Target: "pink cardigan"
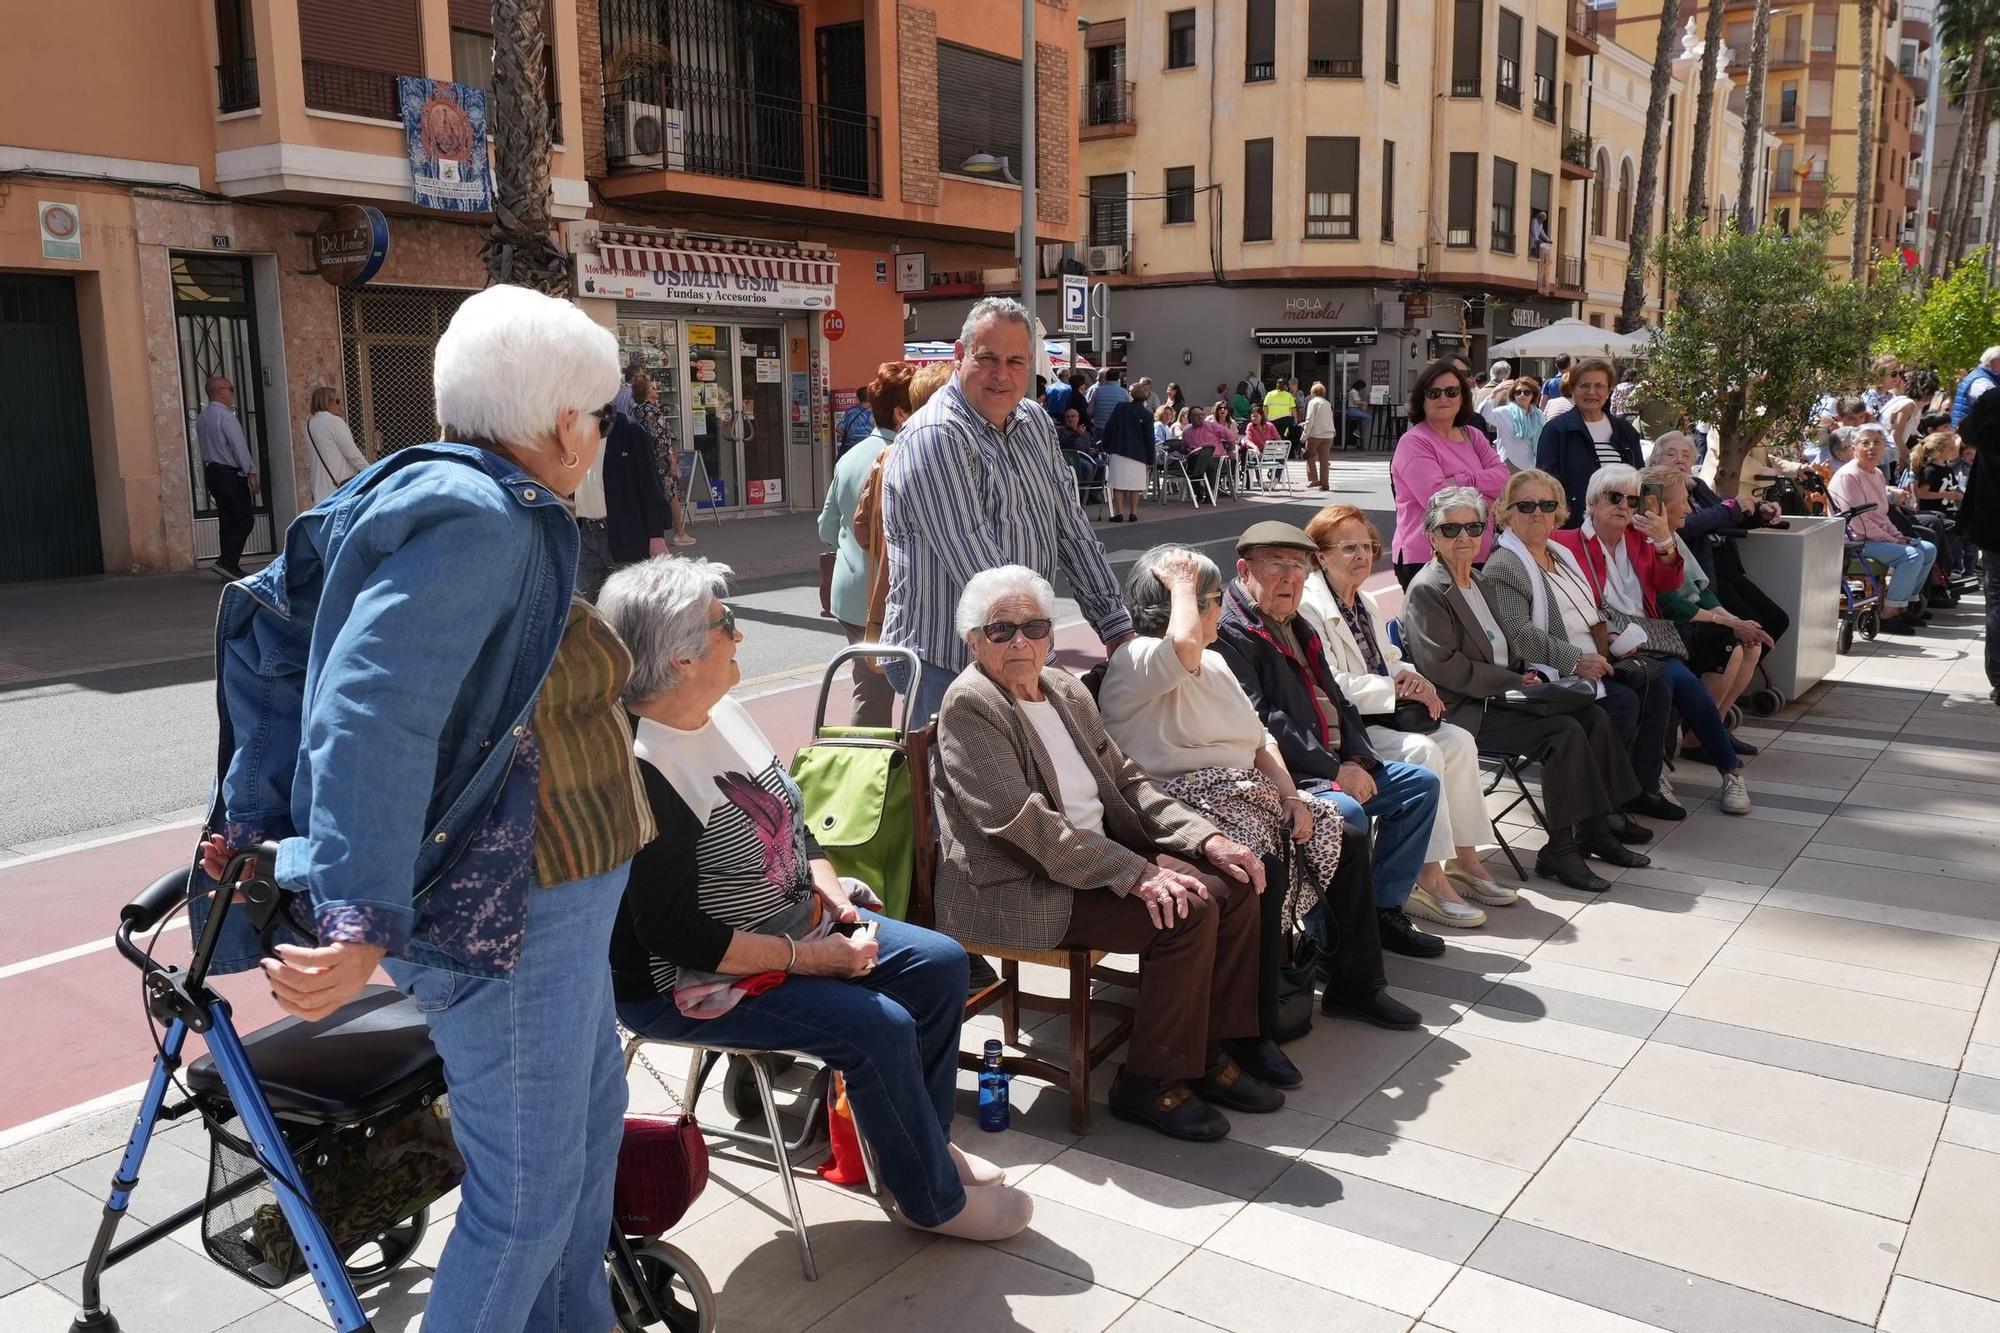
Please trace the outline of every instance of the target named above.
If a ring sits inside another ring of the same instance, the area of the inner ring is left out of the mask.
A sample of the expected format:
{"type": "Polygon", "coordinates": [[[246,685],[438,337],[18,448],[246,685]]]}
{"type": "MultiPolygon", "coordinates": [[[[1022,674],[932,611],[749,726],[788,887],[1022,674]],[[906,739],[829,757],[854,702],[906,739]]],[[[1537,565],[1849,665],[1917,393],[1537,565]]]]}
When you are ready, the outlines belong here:
{"type": "Polygon", "coordinates": [[[1391,548],[1393,561],[1418,565],[1431,559],[1432,547],[1423,529],[1424,512],[1433,494],[1450,486],[1473,486],[1488,502],[1487,527],[1475,559],[1483,563],[1492,548],[1497,532],[1491,510],[1510,473],[1485,434],[1472,426],[1463,428],[1464,442],[1454,442],[1422,421],[1411,426],[1399,440],[1390,465],[1398,514],[1391,548]]]}

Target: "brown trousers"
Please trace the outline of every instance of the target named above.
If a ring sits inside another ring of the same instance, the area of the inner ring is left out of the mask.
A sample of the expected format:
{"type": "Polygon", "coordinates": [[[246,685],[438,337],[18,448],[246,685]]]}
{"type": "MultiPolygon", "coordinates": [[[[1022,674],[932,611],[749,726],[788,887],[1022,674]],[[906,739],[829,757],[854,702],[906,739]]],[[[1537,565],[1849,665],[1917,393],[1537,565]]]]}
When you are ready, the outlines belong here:
{"type": "MultiPolygon", "coordinates": [[[[885,674],[863,661],[855,660],[851,665],[853,684],[852,701],[849,725],[857,727],[888,727],[892,725],[895,691],[885,674]]],[[[864,628],[839,621],[850,645],[866,641],[867,632],[864,628]]]]}
{"type": "Polygon", "coordinates": [[[1305,441],[1306,453],[1307,487],[1323,490],[1330,489],[1330,455],[1336,437],[1307,437],[1305,441]]]}
{"type": "Polygon", "coordinates": [[[1190,900],[1188,915],[1163,930],[1154,925],[1142,900],[1102,890],[1075,893],[1069,926],[1059,946],[1138,954],[1141,961],[1139,995],[1125,1063],[1133,1077],[1166,1080],[1198,1078],[1206,1072],[1214,1042],[1258,1034],[1259,911],[1253,887],[1205,873],[1212,900],[1190,900]]]}

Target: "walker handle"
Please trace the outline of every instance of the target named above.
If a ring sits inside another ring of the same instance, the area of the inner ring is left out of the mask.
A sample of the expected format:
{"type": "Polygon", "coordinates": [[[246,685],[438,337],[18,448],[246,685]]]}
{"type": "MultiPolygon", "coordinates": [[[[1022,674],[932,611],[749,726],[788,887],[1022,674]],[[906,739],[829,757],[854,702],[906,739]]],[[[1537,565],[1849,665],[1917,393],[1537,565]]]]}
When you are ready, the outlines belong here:
{"type": "Polygon", "coordinates": [[[843,648],[834,655],[824,672],[814,714],[813,735],[817,738],[824,725],[826,708],[835,673],[840,666],[851,660],[899,659],[905,664],[909,672],[909,685],[902,695],[902,711],[897,731],[899,739],[907,736],[911,701],[920,680],[921,663],[917,653],[909,647],[870,643],[860,643],[843,648]]]}

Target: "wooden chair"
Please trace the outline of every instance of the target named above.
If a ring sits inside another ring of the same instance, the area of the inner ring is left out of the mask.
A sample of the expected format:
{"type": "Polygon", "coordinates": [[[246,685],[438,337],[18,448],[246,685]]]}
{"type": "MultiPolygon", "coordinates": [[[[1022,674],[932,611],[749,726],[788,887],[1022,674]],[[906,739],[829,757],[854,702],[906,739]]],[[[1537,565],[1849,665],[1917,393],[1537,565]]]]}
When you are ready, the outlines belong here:
{"type": "MultiPolygon", "coordinates": [[[[1066,1014],[1068,1021],[1068,1058],[1065,1065],[1014,1052],[1002,1055],[1003,1071],[1035,1077],[1067,1093],[1070,1131],[1085,1135],[1092,1129],[1090,1086],[1091,1072],[1127,1041],[1132,1029],[1133,1009],[1128,1005],[1092,996],[1093,982],[1137,987],[1137,973],[1103,966],[1104,952],[1080,949],[1020,949],[972,940],[960,940],[969,953],[999,958],[1001,965],[999,980],[967,996],[965,1014],[969,1018],[999,1004],[1006,1047],[1018,1047],[1020,1010],[1066,1014]],[[1064,998],[1042,996],[1021,987],[1019,967],[1027,962],[1066,970],[1069,987],[1064,998]],[[1100,1040],[1091,1041],[1092,1015],[1110,1015],[1117,1021],[1100,1040]]],[[[912,782],[915,849],[913,884],[907,920],[927,928],[935,928],[934,893],[937,847],[931,775],[934,723],[910,734],[907,744],[912,782]]],[[[961,1050],[960,1067],[977,1071],[981,1066],[980,1056],[961,1050]]]]}

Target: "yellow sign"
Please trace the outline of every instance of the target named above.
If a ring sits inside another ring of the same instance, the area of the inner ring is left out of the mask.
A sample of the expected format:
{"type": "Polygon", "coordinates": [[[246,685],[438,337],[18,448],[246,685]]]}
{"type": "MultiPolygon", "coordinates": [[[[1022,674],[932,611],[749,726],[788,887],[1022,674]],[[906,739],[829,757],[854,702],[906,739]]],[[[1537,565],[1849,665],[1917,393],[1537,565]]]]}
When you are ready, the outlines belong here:
{"type": "Polygon", "coordinates": [[[706,325],[696,325],[690,324],[688,328],[688,340],[691,345],[715,346],[719,345],[715,327],[706,325]]]}

